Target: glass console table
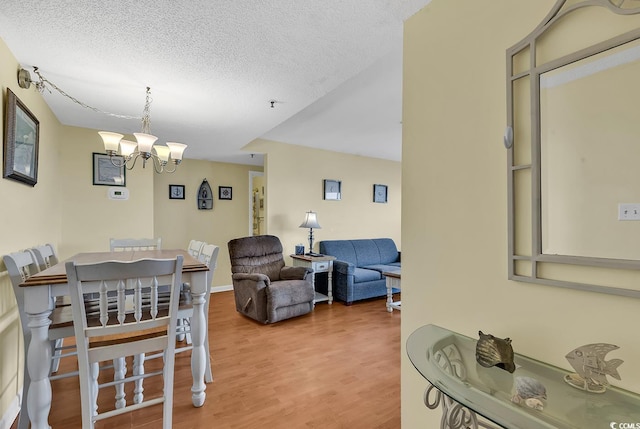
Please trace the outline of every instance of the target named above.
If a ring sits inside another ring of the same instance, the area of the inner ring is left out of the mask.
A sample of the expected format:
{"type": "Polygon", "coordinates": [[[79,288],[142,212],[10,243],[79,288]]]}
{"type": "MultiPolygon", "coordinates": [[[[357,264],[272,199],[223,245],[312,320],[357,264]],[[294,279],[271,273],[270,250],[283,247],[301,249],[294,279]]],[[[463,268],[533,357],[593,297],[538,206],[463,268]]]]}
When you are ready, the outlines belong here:
{"type": "Polygon", "coordinates": [[[609,428],[636,427],[640,422],[640,395],[611,386],[602,394],[590,393],[573,388],[563,381],[563,377],[570,372],[516,353],[514,359],[517,368],[513,374],[496,367],[486,368],[479,365],[475,358],[476,340],[434,325],[426,325],[413,332],[407,340],[407,353],[413,365],[431,385],[426,389],[424,397],[425,405],[432,409],[442,406],[443,410],[441,429],[451,429],[472,427],[520,429],[609,428]],[[528,376],[536,379],[546,386],[547,399],[543,410],[537,410],[510,402],[515,392],[515,378],[519,376],[528,376]],[[476,413],[490,421],[501,426],[494,426],[478,418],[476,413]],[[633,424],[626,427],[620,423],[633,424]]]}

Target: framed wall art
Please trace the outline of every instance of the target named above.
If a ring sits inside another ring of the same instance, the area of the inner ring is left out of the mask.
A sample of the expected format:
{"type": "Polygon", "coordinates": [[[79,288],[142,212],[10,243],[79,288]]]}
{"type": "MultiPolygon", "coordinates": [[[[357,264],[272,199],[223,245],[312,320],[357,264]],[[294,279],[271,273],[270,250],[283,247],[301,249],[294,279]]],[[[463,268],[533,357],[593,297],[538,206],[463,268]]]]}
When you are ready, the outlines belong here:
{"type": "Polygon", "coordinates": [[[180,199],[184,200],[185,198],[185,187],[184,185],[180,185],[170,184],[169,187],[169,198],[172,199],[180,199]]]}
{"type": "Polygon", "coordinates": [[[232,200],[232,187],[228,186],[219,186],[219,199],[222,200],[232,200]]]}
{"type": "Polygon", "coordinates": [[[33,186],[37,184],[39,140],[39,121],[8,87],[5,115],[4,154],[4,162],[3,177],[15,180],[33,186]]]}
{"type": "Polygon", "coordinates": [[[341,181],[328,179],[323,179],[323,200],[341,200],[341,181]]]}
{"type": "Polygon", "coordinates": [[[387,193],[388,189],[387,185],[378,184],[374,184],[373,187],[373,202],[376,203],[387,203],[387,193]]]}
{"type": "Polygon", "coordinates": [[[93,185],[118,186],[126,186],[126,171],[123,157],[119,156],[113,156],[113,163],[110,155],[99,153],[93,153],[93,185]]]}

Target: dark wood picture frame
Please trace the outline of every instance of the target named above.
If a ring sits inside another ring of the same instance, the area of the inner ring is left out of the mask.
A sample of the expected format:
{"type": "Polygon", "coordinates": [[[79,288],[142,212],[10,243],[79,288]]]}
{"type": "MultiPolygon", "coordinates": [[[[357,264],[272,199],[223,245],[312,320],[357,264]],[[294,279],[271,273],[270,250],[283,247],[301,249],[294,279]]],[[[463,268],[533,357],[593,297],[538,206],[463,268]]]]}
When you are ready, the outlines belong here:
{"type": "Polygon", "coordinates": [[[228,186],[219,186],[219,196],[218,196],[220,200],[232,200],[232,187],[228,186]]]}
{"type": "Polygon", "coordinates": [[[39,137],[39,122],[35,116],[26,106],[11,90],[7,88],[7,94],[5,116],[5,127],[3,156],[4,160],[3,177],[18,181],[32,186],[36,186],[38,169],[39,137]]]}
{"type": "Polygon", "coordinates": [[[97,153],[93,152],[93,185],[108,186],[117,186],[126,187],[126,169],[124,163],[124,158],[121,156],[113,156],[113,163],[109,155],[102,153],[97,153]],[[118,167],[119,163],[123,166],[118,167]]]}
{"type": "Polygon", "coordinates": [[[183,185],[170,184],[169,187],[169,199],[179,199],[184,200],[185,198],[185,186],[183,185]]]}
{"type": "Polygon", "coordinates": [[[376,203],[387,203],[388,201],[388,189],[387,185],[378,184],[374,184],[373,187],[373,202],[376,203]]]}

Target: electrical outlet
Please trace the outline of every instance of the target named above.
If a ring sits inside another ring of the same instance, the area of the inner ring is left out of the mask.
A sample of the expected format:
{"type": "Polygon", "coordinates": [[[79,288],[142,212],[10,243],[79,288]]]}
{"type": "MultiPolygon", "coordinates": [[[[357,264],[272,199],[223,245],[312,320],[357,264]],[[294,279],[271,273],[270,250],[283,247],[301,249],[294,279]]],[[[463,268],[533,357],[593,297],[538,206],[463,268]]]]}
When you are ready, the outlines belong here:
{"type": "Polygon", "coordinates": [[[640,221],[640,203],[619,203],[618,206],[618,220],[623,221],[640,221]]]}

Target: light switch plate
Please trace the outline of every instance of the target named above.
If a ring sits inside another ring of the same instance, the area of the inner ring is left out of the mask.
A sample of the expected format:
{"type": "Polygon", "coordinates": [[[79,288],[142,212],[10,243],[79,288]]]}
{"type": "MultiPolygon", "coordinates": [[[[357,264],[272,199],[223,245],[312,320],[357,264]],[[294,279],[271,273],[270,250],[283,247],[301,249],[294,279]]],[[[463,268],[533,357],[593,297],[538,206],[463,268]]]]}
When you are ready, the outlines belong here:
{"type": "Polygon", "coordinates": [[[618,220],[623,221],[640,221],[640,203],[619,203],[618,206],[618,220]]]}

